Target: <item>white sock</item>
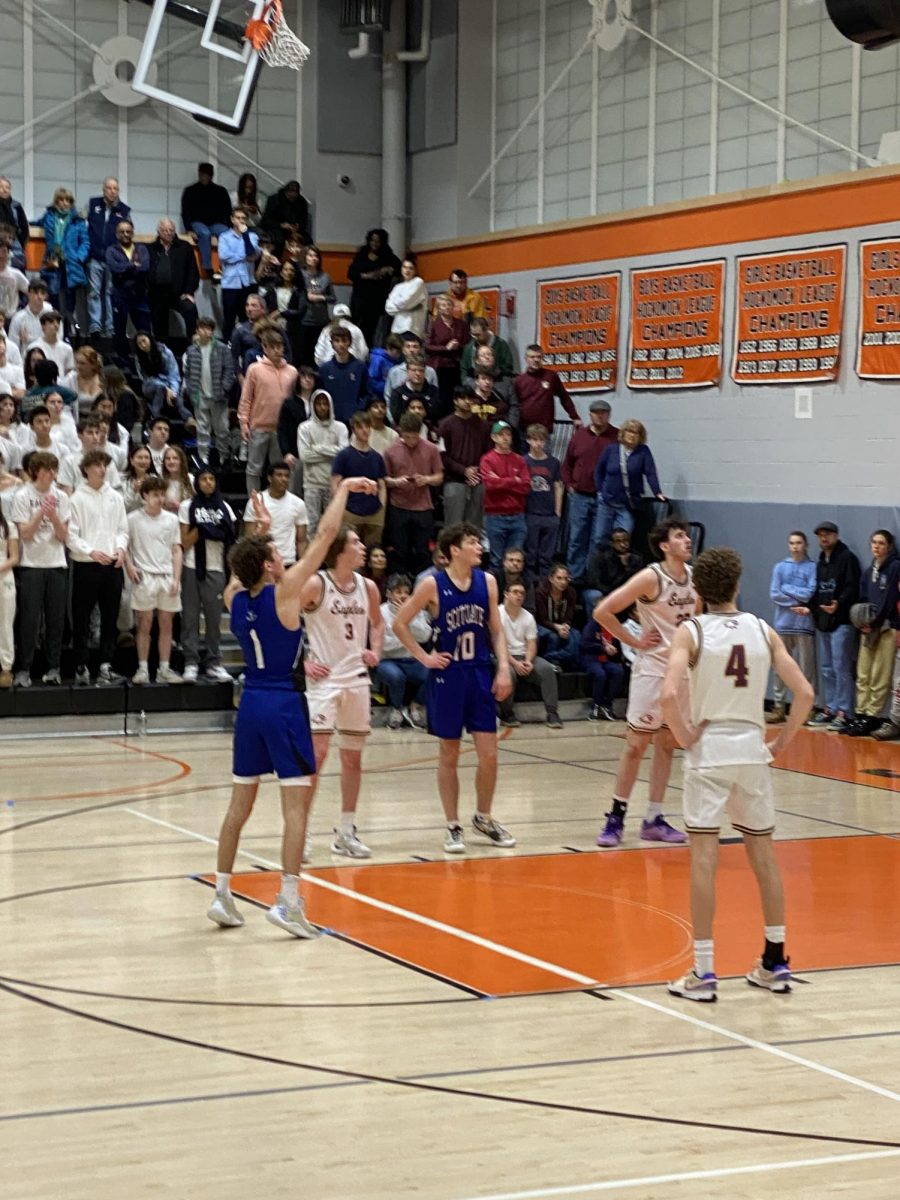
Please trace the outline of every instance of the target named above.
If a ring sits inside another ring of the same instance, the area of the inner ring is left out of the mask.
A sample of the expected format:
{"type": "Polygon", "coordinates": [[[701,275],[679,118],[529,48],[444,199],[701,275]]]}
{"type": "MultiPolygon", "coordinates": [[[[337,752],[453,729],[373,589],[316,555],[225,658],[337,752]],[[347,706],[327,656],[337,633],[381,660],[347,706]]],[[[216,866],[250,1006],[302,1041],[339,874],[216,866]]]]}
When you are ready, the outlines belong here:
{"type": "Polygon", "coordinates": [[[661,803],[649,801],[645,819],[648,824],[654,822],[657,817],[662,815],[663,808],[661,803]]]}
{"type": "Polygon", "coordinates": [[[230,886],[231,872],[216,872],[215,876],[216,884],[216,896],[224,896],[230,894],[230,886]]]}
{"type": "Polygon", "coordinates": [[[766,940],[776,944],[784,944],[786,940],[786,930],[785,926],[765,926],[765,936],[766,940]]]}
{"type": "Polygon", "coordinates": [[[713,940],[694,940],[694,969],[698,977],[713,973],[714,949],[713,940]]]}
{"type": "Polygon", "coordinates": [[[148,671],[148,660],[139,660],[139,669],[143,671],[148,671]]]}
{"type": "Polygon", "coordinates": [[[355,812],[343,812],[342,810],[340,820],[340,828],[341,832],[348,835],[353,833],[355,826],[355,812]]]}
{"type": "Polygon", "coordinates": [[[159,671],[167,671],[169,668],[169,660],[164,660],[160,659],[159,664],[159,671]]]}
{"type": "Polygon", "coordinates": [[[283,873],[282,878],[281,886],[279,897],[292,905],[296,905],[299,898],[299,876],[287,873],[283,873]]]}

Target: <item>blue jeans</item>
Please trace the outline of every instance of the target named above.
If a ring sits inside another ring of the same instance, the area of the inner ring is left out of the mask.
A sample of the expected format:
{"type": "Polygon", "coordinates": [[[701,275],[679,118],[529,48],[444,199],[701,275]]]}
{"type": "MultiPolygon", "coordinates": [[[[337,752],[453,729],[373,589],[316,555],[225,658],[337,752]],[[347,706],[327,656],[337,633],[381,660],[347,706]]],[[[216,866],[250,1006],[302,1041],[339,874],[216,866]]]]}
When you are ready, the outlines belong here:
{"type": "Polygon", "coordinates": [[[857,636],[854,627],[849,624],[844,624],[829,632],[816,631],[816,651],[822,679],[822,694],[826,709],[832,713],[841,712],[849,716],[855,712],[855,689],[854,666],[857,636]]]}
{"type": "Polygon", "coordinates": [[[598,660],[588,660],[582,664],[591,681],[592,700],[595,705],[611,707],[613,701],[623,693],[625,674],[623,664],[610,662],[603,663],[598,660]]]}
{"type": "Polygon", "coordinates": [[[598,496],[595,516],[593,538],[595,544],[609,541],[613,530],[619,529],[631,534],[635,523],[634,513],[624,504],[607,504],[598,496]]]}
{"type": "Polygon", "coordinates": [[[527,577],[534,580],[542,580],[548,576],[554,559],[559,529],[559,519],[555,516],[529,514],[526,519],[527,527],[525,546],[526,570],[527,577]]]}
{"type": "Polygon", "coordinates": [[[524,515],[486,515],[484,519],[484,528],[490,543],[490,554],[489,565],[491,570],[495,571],[501,568],[504,554],[507,549],[524,549],[527,528],[524,515]]]}
{"type": "Polygon", "coordinates": [[[564,641],[556,632],[540,625],[538,629],[540,655],[549,662],[565,668],[576,669],[580,666],[579,656],[580,640],[580,632],[572,627],[568,639],[564,641]]]}
{"type": "Polygon", "coordinates": [[[383,685],[389,705],[397,710],[403,706],[408,683],[415,686],[414,702],[424,705],[425,695],[425,687],[429,670],[413,658],[383,659],[374,670],[376,680],[383,685]]]}
{"type": "Polygon", "coordinates": [[[91,258],[87,264],[89,283],[87,299],[87,307],[90,333],[101,333],[106,337],[112,336],[113,328],[113,314],[111,290],[112,284],[111,274],[105,262],[91,258]]]}
{"type": "Polygon", "coordinates": [[[596,496],[573,492],[568,495],[568,540],[567,565],[573,581],[577,584],[583,583],[586,574],[587,564],[591,546],[591,537],[596,505],[596,496]]]}
{"type": "Polygon", "coordinates": [[[211,240],[212,236],[220,237],[228,229],[227,225],[219,223],[208,226],[200,222],[193,222],[190,229],[197,237],[202,269],[208,272],[212,272],[212,253],[211,240]]]}
{"type": "Polygon", "coordinates": [[[582,601],[585,613],[588,618],[592,617],[595,606],[605,594],[598,590],[586,587],[582,593],[582,601]]]}

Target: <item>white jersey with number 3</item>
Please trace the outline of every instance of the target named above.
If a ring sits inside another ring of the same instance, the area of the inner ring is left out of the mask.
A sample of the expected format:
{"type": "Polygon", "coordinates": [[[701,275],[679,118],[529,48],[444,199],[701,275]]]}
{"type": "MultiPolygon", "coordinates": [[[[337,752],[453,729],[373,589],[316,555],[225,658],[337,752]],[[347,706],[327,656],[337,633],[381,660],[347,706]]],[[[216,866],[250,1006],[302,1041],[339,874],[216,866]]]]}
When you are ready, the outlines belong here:
{"type": "Polygon", "coordinates": [[[345,591],[338,586],[326,569],[318,573],[324,588],[318,605],[303,614],[309,651],[308,658],[331,669],[326,682],[329,687],[354,687],[368,684],[368,672],[361,655],[367,647],[369,612],[369,601],[365,578],[354,571],[351,586],[345,591]]]}
{"type": "Polygon", "coordinates": [[[694,645],[690,669],[690,714],[693,725],[707,724],[698,742],[686,753],[685,765],[697,768],[718,765],[767,762],[772,758],[764,744],[764,701],[772,657],[768,625],[753,614],[738,612],[714,613],[691,618],[687,626],[694,645]]]}
{"type": "Polygon", "coordinates": [[[655,563],[649,567],[657,579],[657,595],[651,599],[638,598],[637,613],[642,630],[646,632],[655,631],[660,635],[660,642],[654,646],[639,652],[635,665],[635,673],[664,677],[666,672],[669,648],[677,628],[695,612],[697,601],[697,594],[693,586],[690,567],[684,566],[685,579],[679,583],[669,575],[661,564],[655,563]]]}

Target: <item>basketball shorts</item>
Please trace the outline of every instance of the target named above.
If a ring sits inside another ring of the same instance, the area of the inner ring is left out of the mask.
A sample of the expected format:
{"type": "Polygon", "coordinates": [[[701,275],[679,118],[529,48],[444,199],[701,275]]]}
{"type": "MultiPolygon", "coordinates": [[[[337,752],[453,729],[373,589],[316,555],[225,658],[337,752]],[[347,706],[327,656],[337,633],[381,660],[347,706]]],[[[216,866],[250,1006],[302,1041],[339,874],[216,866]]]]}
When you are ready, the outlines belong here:
{"type": "Polygon", "coordinates": [[[314,733],[330,733],[335,732],[360,736],[368,735],[371,729],[370,708],[370,689],[367,674],[364,683],[358,686],[347,687],[329,685],[327,680],[320,683],[307,679],[307,695],[311,728],[314,733]]]}
{"type": "Polygon", "coordinates": [[[491,666],[473,666],[444,672],[434,671],[429,673],[426,692],[426,707],[429,732],[440,739],[459,740],[464,728],[469,732],[497,732],[496,702],[492,693],[493,673],[491,666]]]}
{"type": "Polygon", "coordinates": [[[140,583],[133,583],[131,603],[135,611],[146,612],[156,610],[173,613],[180,612],[182,608],[179,588],[174,596],[169,592],[174,578],[171,574],[162,575],[158,574],[143,573],[140,583]]]}
{"type": "Polygon", "coordinates": [[[245,689],[241,697],[234,729],[233,758],[233,775],[241,779],[250,779],[273,772],[280,780],[315,776],[316,770],[306,699],[303,694],[289,689],[280,690],[245,689]]]}
{"type": "MultiPolygon", "coordinates": [[[[630,680],[627,704],[626,721],[629,726],[639,732],[654,733],[665,727],[662,714],[661,695],[664,676],[633,673],[630,680]]],[[[679,704],[684,712],[689,710],[689,685],[686,677],[679,692],[679,704]]]]}
{"type": "Polygon", "coordinates": [[[746,763],[696,768],[685,767],[683,775],[683,813],[686,830],[695,833],[719,833],[725,812],[734,829],[741,833],[756,835],[772,833],[775,826],[775,810],[770,768],[767,763],[746,763]]]}

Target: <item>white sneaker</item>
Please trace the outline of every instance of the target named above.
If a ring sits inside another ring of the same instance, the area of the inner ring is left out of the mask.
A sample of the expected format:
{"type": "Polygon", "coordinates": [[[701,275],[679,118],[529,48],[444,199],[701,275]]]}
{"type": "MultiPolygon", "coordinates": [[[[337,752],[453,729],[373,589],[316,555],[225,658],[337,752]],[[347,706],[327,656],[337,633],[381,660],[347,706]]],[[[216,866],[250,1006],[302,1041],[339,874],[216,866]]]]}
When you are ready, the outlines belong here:
{"type": "Polygon", "coordinates": [[[404,720],[402,711],[399,709],[393,708],[389,715],[387,724],[389,729],[396,730],[401,728],[404,720]]]}
{"type": "Polygon", "coordinates": [[[168,684],[181,684],[183,681],[183,677],[169,667],[164,668],[160,667],[157,671],[156,682],[168,684]]]}
{"type": "Polygon", "coordinates": [[[89,670],[87,666],[83,666],[78,668],[75,673],[74,680],[76,686],[81,687],[87,687],[91,686],[91,678],[89,670]]]}
{"type": "Polygon", "coordinates": [[[28,671],[22,671],[16,672],[14,679],[14,687],[19,688],[30,688],[32,685],[32,680],[28,671]]]}
{"type": "Polygon", "coordinates": [[[227,683],[233,683],[233,679],[229,671],[223,665],[215,665],[206,667],[205,674],[206,678],[216,682],[227,683]]]}
{"type": "Polygon", "coordinates": [[[347,833],[338,829],[334,830],[335,837],[331,847],[332,853],[358,859],[367,859],[371,857],[371,849],[358,838],[355,825],[351,833],[347,833]]]}
{"type": "Polygon", "coordinates": [[[151,683],[148,670],[146,667],[139,667],[137,671],[133,676],[131,682],[136,685],[143,685],[151,683]]]}
{"type": "Polygon", "coordinates": [[[244,925],[244,919],[236,908],[233,895],[229,892],[224,894],[217,893],[207,912],[207,917],[221,927],[239,927],[244,925]]]}
{"type": "Polygon", "coordinates": [[[182,682],[186,684],[192,684],[197,682],[199,671],[197,664],[189,664],[184,669],[182,677],[182,682]]]}
{"type": "Polygon", "coordinates": [[[283,898],[279,896],[275,903],[267,910],[266,919],[271,923],[299,938],[310,939],[319,937],[321,932],[309,922],[306,916],[302,899],[298,899],[297,903],[288,905],[283,898]]]}
{"type": "Polygon", "coordinates": [[[444,852],[448,854],[464,854],[466,849],[463,830],[461,825],[457,824],[447,826],[443,847],[444,852]]]}

